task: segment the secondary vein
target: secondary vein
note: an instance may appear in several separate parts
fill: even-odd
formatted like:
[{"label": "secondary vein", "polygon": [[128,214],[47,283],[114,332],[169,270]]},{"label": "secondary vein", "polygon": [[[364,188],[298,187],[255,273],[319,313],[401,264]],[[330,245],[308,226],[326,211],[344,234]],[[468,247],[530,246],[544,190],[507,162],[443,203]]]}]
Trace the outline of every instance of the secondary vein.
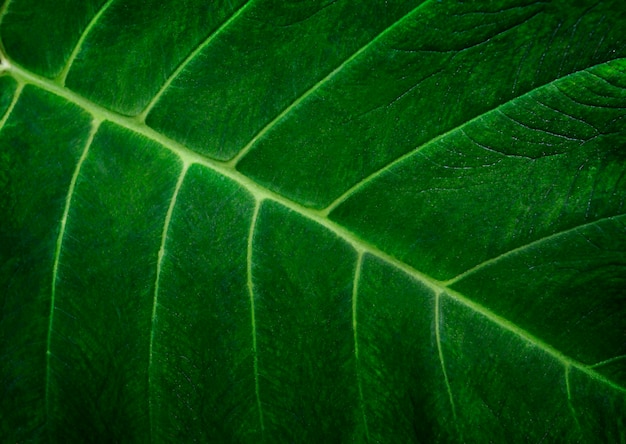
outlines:
[{"label": "secondary vein", "polygon": [[4,115],[0,121],[0,131],[3,129],[6,122],[12,113],[16,104],[20,97],[24,87],[24,83],[19,83],[16,88],[11,102]]},{"label": "secondary vein", "polygon": [[441,292],[437,292],[435,299],[435,311],[434,315],[435,321],[435,330],[437,347],[439,360],[442,372],[450,403],[453,416],[455,423],[457,419],[456,410],[455,404],[453,396],[446,369],[441,342],[441,338],[440,331],[441,327],[440,314],[440,302]]},{"label": "secondary vein", "polygon": [[259,382],[258,357],[257,339],[256,316],[253,276],[253,242],[255,229],[261,204],[261,201],[257,200],[254,209],[250,225],[250,229],[248,237],[247,254],[247,282],[250,304],[251,320],[253,359],[253,366],[255,389],[256,400],[261,430],[263,432],[265,428],[263,410],[261,404]]},{"label": "secondary vein", "polygon": [[626,213],[604,217],[567,229],[550,234],[518,247],[505,252],[497,256],[482,262],[454,277],[442,283],[444,286],[450,286],[475,273],[482,269],[494,264],[509,257],[524,251],[546,241],[570,234],[602,222],[626,216]]},{"label": "secondary vein", "polygon": [[609,386],[615,390],[626,394],[626,388],[619,385],[612,381],[593,369],[593,368],[565,355],[555,348],[523,329],[485,307],[471,300],[462,294],[448,288],[445,291],[447,296],[497,325],[501,328],[508,331],[537,348],[547,353],[562,364],[575,368],[593,379]]},{"label": "secondary vein", "polygon": [[91,31],[98,22],[102,16],[115,0],[108,0],[92,18],[82,33],[65,65],[55,80],[61,85],[64,86],[68,74],[76,58],[82,47],[84,42]]},{"label": "secondary vein", "polygon": [[616,356],[588,366],[590,367],[588,368],[596,368],[601,367],[605,365],[611,364],[615,362],[617,362],[621,360],[626,360],[626,355],[619,355],[621,356]]},{"label": "secondary vein", "polygon": [[565,382],[568,407],[577,426],[578,430],[581,429],[577,413],[572,403],[571,397],[570,374],[571,366],[566,364],[564,367]]},{"label": "secondary vein", "polygon": [[46,362],[45,385],[45,407],[46,417],[50,418],[50,395],[51,373],[51,358],[52,354],[51,350],[52,336],[56,303],[56,285],[58,278],[58,274],[60,259],[60,255],[65,234],[67,221],[72,200],[78,178],[83,164],[88,155],[89,149],[99,128],[101,121],[93,118],[91,130],[82,153],[78,161],[70,182],[66,198],[65,205],[62,217],[60,221],[60,227],[54,254],[51,282],[51,291],[48,328],[46,342]]},{"label": "secondary vein", "polygon": [[238,18],[249,5],[253,3],[253,0],[250,0],[244,4],[238,9],[223,23],[213,32],[208,35],[179,65],[166,80],[159,90],[138,116],[139,121],[144,122],[147,116],[155,105],[171,84],[187,66],[205,47],[225,29]]},{"label": "secondary vein", "polygon": [[427,4],[433,0],[425,0],[385,29],[375,37],[355,52],[332,71],[319,81],[312,86],[292,102],[271,121],[267,124],[239,151],[237,155],[228,162],[229,165],[235,167],[240,160],[251,150],[255,143],[274,127],[278,123],[301,103],[340,72],[348,65],[377,42],[394,29],[401,23],[406,20]]},{"label": "secondary vein", "polygon": [[370,442],[370,437],[364,399],[359,349],[357,312],[358,304],[358,291],[364,252],[360,251],[357,258],[354,274],[352,297],[352,321],[354,346],[355,362],[357,382],[359,394],[359,401],[367,442]]},{"label": "secondary vein", "polygon": [[336,208],[355,194],[384,174],[403,162],[448,136],[462,130],[468,126],[479,121],[492,114],[500,112],[504,108],[508,106],[522,98],[530,97],[540,90],[551,86],[556,82],[567,78],[589,69],[586,68],[580,71],[576,71],[547,83],[536,87],[503,103],[499,104],[493,108],[478,115],[473,118],[458,125],[445,132],[435,136],[399,157],[391,161],[365,177],[353,185],[339,196],[322,210],[323,214],[328,215]]},{"label": "secondary vein", "polygon": [[512,332],[537,347],[547,352],[563,363],[568,363],[595,379],[604,383],[621,392],[626,393],[626,388],[620,386],[579,362],[564,355],[559,351],[486,308],[462,295],[446,287],[444,282],[439,281],[410,266],[385,252],[329,219],[325,213],[308,208],[260,185],[236,170],[229,164],[204,157],[181,144],[161,134],[132,118],[120,115],[92,102],[52,81],[30,72],[12,62],[8,67],[12,76],[22,83],[30,83],[72,102],[81,107],[99,119],[108,120],[143,136],[160,144],[180,157],[183,162],[200,164],[234,181],[247,190],[258,200],[268,199],[281,204],[308,219],[313,221],[326,228],[358,250],[362,250],[371,254],[392,265],[436,292],[446,291],[448,295],[472,310],[484,316],[502,328]]},{"label": "secondary vein", "polygon": [[185,178],[189,165],[188,163],[184,163],[176,184],[165,216],[158,255],[154,289],[151,318],[151,327],[149,343],[148,370],[148,398],[149,418],[151,437],[155,437],[153,416],[152,379],[153,355],[153,350],[155,331],[155,326],[157,318],[157,313],[160,278],[168,233],[173,211],[175,207],[177,198]]}]

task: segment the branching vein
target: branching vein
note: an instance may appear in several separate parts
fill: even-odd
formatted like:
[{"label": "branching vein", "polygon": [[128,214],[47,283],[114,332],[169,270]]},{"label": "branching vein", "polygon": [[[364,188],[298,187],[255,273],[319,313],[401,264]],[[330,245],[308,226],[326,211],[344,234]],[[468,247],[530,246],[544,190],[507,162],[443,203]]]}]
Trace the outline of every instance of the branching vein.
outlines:
[{"label": "branching vein", "polygon": [[25,84],[19,83],[16,88],[11,102],[4,115],[0,121],[0,131],[3,129],[8,119],[12,113],[16,104],[18,101]]},{"label": "branching vein", "polygon": [[626,362],[626,355],[619,355],[621,356],[617,356],[601,361],[589,366],[589,368],[596,368],[611,364],[618,361],[625,360]]},{"label": "branching vein", "polygon": [[359,350],[357,313],[359,284],[363,259],[363,252],[359,252],[355,268],[353,285],[352,300],[352,320],[355,358],[356,373],[358,386],[360,407],[363,419],[363,423],[367,440],[366,442],[370,442],[368,423],[366,414],[361,371],[361,366]]},{"label": "branching vein", "polygon": [[439,360],[443,375],[449,399],[454,420],[457,421],[456,409],[454,400],[446,369],[443,353],[441,342],[441,336],[440,331],[441,327],[440,312],[440,302],[441,292],[436,293],[435,306],[435,327],[437,348],[438,352]]},{"label": "branching vein", "polygon": [[568,407],[577,426],[578,430],[581,429],[577,413],[572,403],[571,389],[570,380],[570,374],[571,366],[567,364],[564,367],[566,391]]},{"label": "branching vein", "polygon": [[79,39],[65,65],[56,80],[60,85],[64,86],[68,74],[87,37],[91,31],[99,21],[102,16],[115,0],[108,0],[99,10],[94,16],[84,30]]},{"label": "branching vein", "polygon": [[258,354],[257,341],[256,316],[253,277],[253,246],[254,234],[261,204],[261,201],[257,200],[252,217],[248,238],[247,253],[247,284],[250,303],[251,321],[254,376],[256,400],[261,430],[263,432],[265,428],[264,423],[264,418],[260,395],[259,380]]},{"label": "branching vein", "polygon": [[144,122],[147,116],[155,105],[171,84],[196,56],[214,40],[222,31],[230,26],[243,12],[249,5],[253,3],[253,0],[249,0],[233,13],[229,19],[228,19],[195,48],[178,66],[167,79],[152,99],[146,106],[142,112],[138,115],[138,119],[142,122]]},{"label": "branching vein", "polygon": [[74,103],[89,112],[97,119],[108,120],[157,142],[177,155],[186,163],[190,164],[194,163],[202,165],[232,180],[249,191],[258,201],[268,199],[278,203],[327,229],[353,246],[356,250],[370,253],[412,277],[437,293],[444,291],[458,302],[488,319],[500,327],[515,334],[540,349],[551,355],[557,360],[578,369],[592,378],[605,384],[622,393],[626,393],[626,388],[620,386],[589,367],[569,357],[493,312],[469,299],[465,296],[446,287],[445,283],[437,280],[417,270],[327,218],[325,213],[308,208],[260,185],[236,170],[230,164],[213,160],[200,155],[181,144],[128,117],[120,115],[94,103],[54,82],[32,73],[13,63],[9,66],[11,75],[21,83],[30,83]]},{"label": "branching vein", "polygon": [[59,233],[57,239],[54,255],[51,282],[51,292],[49,314],[49,319],[46,343],[46,363],[45,386],[45,405],[46,417],[50,418],[51,358],[52,354],[51,349],[52,336],[54,323],[54,316],[56,308],[56,287],[62,246],[66,230],[66,226],[70,208],[74,192],[81,168],[88,155],[89,150],[101,122],[100,120],[93,119],[91,131],[87,139],[82,153],[78,161],[74,172],[71,179],[67,194],[63,214],[60,223]]},{"label": "branching vein", "polygon": [[443,282],[443,285],[450,286],[471,275],[491,265],[522,252],[537,245],[584,229],[595,225],[604,221],[614,220],[618,218],[626,216],[626,214],[620,214],[602,218],[564,230],[554,233],[548,235],[518,247],[510,250],[495,257],[487,260],[456,276],[447,281]]},{"label": "branching vein", "polygon": [[[478,122],[495,113],[499,113],[508,106],[525,97],[532,97],[537,91],[552,86],[554,81],[547,84],[541,85],[523,94],[498,105],[492,109],[482,113],[469,120],[462,123],[453,128],[430,139],[371,173],[352,186],[327,206],[322,212],[324,215],[328,215],[337,207],[368,185],[401,163],[446,137],[471,125]],[[586,70],[574,72],[560,78],[559,80],[565,79]]]},{"label": "branching vein", "polygon": [[359,49],[332,71],[319,81],[307,90],[289,105],[271,121],[262,128],[239,152],[228,164],[233,167],[250,151],[257,141],[267,133],[279,122],[319,89],[366,51],[403,22],[413,15],[420,9],[432,1],[426,0],[410,11],[395,22]]},{"label": "branching vein", "polygon": [[154,289],[151,318],[151,329],[149,343],[148,372],[148,399],[149,415],[151,435],[156,436],[154,430],[153,414],[152,383],[153,349],[156,325],[160,278],[163,260],[166,250],[165,250],[168,232],[174,208],[175,208],[177,198],[185,178],[189,165],[184,163],[175,186],[165,218],[161,238],[160,247],[158,253],[157,265]]}]

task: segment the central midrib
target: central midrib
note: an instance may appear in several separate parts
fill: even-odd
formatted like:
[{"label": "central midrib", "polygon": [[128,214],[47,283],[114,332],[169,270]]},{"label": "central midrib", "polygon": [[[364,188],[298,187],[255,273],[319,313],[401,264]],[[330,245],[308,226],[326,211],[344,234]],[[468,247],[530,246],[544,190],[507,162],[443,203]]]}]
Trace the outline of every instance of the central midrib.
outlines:
[{"label": "central midrib", "polygon": [[323,226],[350,244],[359,252],[371,254],[392,265],[425,285],[437,293],[444,291],[449,296],[470,309],[480,314],[504,329],[510,331],[536,347],[546,352],[562,363],[578,369],[592,378],[606,384],[619,391],[626,393],[626,388],[620,386],[586,365],[562,353],[557,349],[483,306],[446,286],[444,282],[438,280],[412,267],[357,236],[350,231],[327,218],[324,212],[308,208],[258,184],[226,163],[207,158],[193,151],[181,144],[157,132],[137,119],[117,114],[73,92],[46,78],[31,72],[9,61],[5,69],[19,82],[33,85],[75,104],[90,113],[94,118],[112,122],[158,143],[181,158],[187,168],[190,164],[200,164],[234,181],[251,193],[257,201],[272,200]]}]

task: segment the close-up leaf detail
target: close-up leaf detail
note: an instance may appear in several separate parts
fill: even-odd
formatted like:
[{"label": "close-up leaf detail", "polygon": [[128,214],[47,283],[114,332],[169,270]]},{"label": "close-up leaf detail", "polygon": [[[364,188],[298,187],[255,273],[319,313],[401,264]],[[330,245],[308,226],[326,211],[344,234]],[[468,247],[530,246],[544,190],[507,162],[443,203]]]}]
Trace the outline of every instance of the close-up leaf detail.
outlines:
[{"label": "close-up leaf detail", "polygon": [[621,0],[365,0],[54,0],[3,0],[0,13],[0,442],[429,443],[626,443],[626,4]]}]

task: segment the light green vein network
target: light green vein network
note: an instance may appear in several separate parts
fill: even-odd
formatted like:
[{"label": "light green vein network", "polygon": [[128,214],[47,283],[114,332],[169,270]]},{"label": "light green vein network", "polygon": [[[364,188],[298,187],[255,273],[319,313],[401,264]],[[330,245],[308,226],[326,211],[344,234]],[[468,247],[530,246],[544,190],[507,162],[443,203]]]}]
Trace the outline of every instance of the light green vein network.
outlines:
[{"label": "light green vein network", "polygon": [[[515,249],[482,263],[446,282],[440,282],[416,270],[361,239],[325,217],[336,207],[364,186],[426,146],[478,119],[484,118],[488,113],[500,111],[504,104],[430,140],[365,178],[348,190],[322,211],[311,210],[260,186],[234,169],[238,161],[248,153],[254,144],[308,97],[389,31],[431,0],[421,4],[356,52],[287,107],[250,140],[233,159],[226,163],[204,158],[180,144],[156,132],[143,124],[146,115],[175,78],[185,67],[211,40],[211,35],[175,70],[152,100],[140,115],[140,119],[124,117],[99,106],[68,90],[62,86],[82,43],[91,29],[114,0],[108,0],[94,17],[79,40],[59,77],[54,82],[31,73],[9,61],[5,54],[1,54],[3,68],[18,81],[18,89],[9,108],[0,122],[0,127],[5,123],[19,97],[19,93],[25,84],[32,84],[76,104],[92,114],[94,120],[89,138],[77,165],[70,184],[55,253],[52,292],[47,344],[46,395],[50,376],[50,339],[53,321],[55,286],[66,221],[74,188],[82,164],[101,121],[108,120],[142,135],[161,144],[179,156],[185,165],[178,182],[165,220],[157,271],[153,309],[153,322],[157,303],[159,274],[169,222],[176,198],[188,166],[194,163],[203,165],[235,181],[252,193],[257,201],[251,223],[248,245],[248,286],[250,298],[256,396],[261,428],[264,429],[259,390],[253,284],[252,279],[252,245],[255,226],[261,202],[265,199],[276,201],[305,217],[325,227],[355,247],[359,253],[353,292],[353,322],[356,358],[358,363],[357,323],[356,319],[357,287],[363,252],[367,252],[391,264],[435,291],[437,296],[435,316],[438,349],[453,412],[456,417],[454,402],[447,378],[440,342],[439,323],[439,297],[450,297],[485,317],[502,328],[512,332],[540,349],[544,350],[564,365],[568,397],[568,402],[570,397],[569,368],[576,368],[591,378],[602,382],[625,394],[626,389],[607,379],[593,368],[606,362],[587,366],[572,359],[505,319],[447,287],[480,268],[529,247],[545,238]],[[237,10],[216,32],[220,31],[238,17],[251,1]],[[0,12],[0,21],[8,8],[9,0]],[[152,358],[152,330],[150,344],[150,361]],[[364,396],[359,382],[361,404]],[[556,233],[548,237],[560,236],[564,233]],[[618,360],[621,356],[606,361]],[[367,422],[363,411],[366,429]]]},{"label": "light green vein network", "polygon": [[321,212],[307,208],[259,185],[227,164],[203,157],[177,142],[168,138],[131,118],[114,113],[60,86],[54,82],[32,73],[6,60],[8,72],[19,82],[32,84],[74,103],[83,108],[97,118],[107,120],[138,133],[159,143],[179,156],[184,163],[203,165],[233,180],[245,188],[258,200],[268,199],[278,202],[305,217],[325,227],[352,245],[359,251],[365,251],[393,265],[436,292],[445,290],[446,294],[505,329],[514,333],[528,342],[545,351],[563,364],[567,363],[585,373],[589,376],[604,383],[621,392],[626,393],[626,389],[612,382],[593,369],[563,354],[549,345],[486,308],[462,295],[447,288],[445,284],[413,268],[365,241],[327,218]]},{"label": "light green vein network", "polygon": [[[322,214],[327,215],[344,202],[377,179],[390,172],[396,167],[411,159],[422,151],[451,135],[459,131],[463,131],[467,126],[485,119],[489,116],[496,113],[502,113],[502,109],[514,104],[522,98],[535,96],[538,91],[553,87],[554,83],[575,76],[582,72],[588,72],[587,69],[581,71],[577,71],[567,75],[547,84],[540,85],[530,90],[499,105],[493,109],[477,116],[435,137],[416,147],[363,178],[339,196],[325,208],[321,210]],[[525,157],[517,155],[503,153],[487,148],[472,141],[476,145],[505,157]]]},{"label": "light green vein network", "polygon": [[516,248],[503,253],[497,256],[484,261],[448,280],[441,283],[446,286],[450,286],[475,273],[482,269],[529,249],[539,244],[580,231],[604,221],[613,220],[621,217],[626,216],[626,212],[625,214],[620,214],[601,218],[560,231],[548,235]]}]

